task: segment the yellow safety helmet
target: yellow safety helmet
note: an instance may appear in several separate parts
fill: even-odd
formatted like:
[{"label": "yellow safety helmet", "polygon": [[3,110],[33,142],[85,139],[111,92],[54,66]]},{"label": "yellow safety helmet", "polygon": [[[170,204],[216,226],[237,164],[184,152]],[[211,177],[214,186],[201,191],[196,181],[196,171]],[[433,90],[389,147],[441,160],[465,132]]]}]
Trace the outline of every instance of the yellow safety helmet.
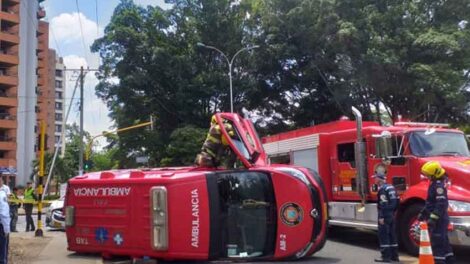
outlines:
[{"label": "yellow safety helmet", "polygon": [[421,171],[422,174],[430,178],[440,179],[445,173],[445,171],[442,167],[439,162],[435,161],[428,161],[422,166]]},{"label": "yellow safety helmet", "polygon": [[[233,138],[235,134],[233,128],[231,124],[225,123],[224,125],[227,133],[229,136]],[[226,137],[222,134],[222,136],[221,141],[224,146],[227,146],[228,145],[228,141]]]},{"label": "yellow safety helmet", "polygon": [[211,120],[211,125],[217,124],[217,120],[215,115],[212,115]]}]

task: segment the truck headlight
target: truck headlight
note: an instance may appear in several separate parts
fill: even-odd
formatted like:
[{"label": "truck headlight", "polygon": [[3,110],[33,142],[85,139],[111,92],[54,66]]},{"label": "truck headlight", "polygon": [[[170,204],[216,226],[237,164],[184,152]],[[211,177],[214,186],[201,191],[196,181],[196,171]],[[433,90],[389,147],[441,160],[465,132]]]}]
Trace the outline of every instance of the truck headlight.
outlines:
[{"label": "truck headlight", "polygon": [[450,211],[455,212],[470,212],[470,203],[458,201],[453,200],[449,200],[449,205]]}]

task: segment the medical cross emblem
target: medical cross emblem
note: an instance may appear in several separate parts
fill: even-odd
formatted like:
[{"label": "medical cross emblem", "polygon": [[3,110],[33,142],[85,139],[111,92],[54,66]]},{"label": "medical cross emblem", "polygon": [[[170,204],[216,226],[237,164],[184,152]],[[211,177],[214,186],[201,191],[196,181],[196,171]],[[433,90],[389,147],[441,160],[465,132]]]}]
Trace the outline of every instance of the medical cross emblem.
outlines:
[{"label": "medical cross emblem", "polygon": [[113,239],[115,243],[119,246],[123,243],[123,239],[121,235],[122,234],[116,233],[118,234],[115,234]]}]

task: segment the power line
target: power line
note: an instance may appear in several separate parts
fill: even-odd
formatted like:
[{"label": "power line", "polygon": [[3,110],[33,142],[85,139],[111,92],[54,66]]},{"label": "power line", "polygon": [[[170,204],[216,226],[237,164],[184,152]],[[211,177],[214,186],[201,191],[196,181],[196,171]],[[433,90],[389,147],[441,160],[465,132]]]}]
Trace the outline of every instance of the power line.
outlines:
[{"label": "power line", "polygon": [[55,35],[52,27],[50,26],[49,25],[49,29],[51,33],[55,43],[59,56],[59,57],[63,57],[61,55],[62,53],[59,45]]},{"label": "power line", "polygon": [[78,0],[76,0],[76,6],[78,14],[78,17],[80,29],[82,41],[84,51],[84,55],[87,62],[88,64],[89,60],[88,58],[86,44],[84,36],[82,23],[80,14],[81,14],[79,7],[79,5]]}]

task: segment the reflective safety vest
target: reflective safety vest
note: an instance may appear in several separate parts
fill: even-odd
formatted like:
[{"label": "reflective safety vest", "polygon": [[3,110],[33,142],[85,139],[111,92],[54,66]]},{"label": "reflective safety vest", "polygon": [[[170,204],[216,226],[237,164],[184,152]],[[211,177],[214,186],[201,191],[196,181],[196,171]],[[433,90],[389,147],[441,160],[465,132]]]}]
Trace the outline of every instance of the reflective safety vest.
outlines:
[{"label": "reflective safety vest", "polygon": [[28,188],[30,189],[26,189],[24,195],[24,199],[27,200],[32,200],[36,199],[34,197],[34,189],[32,188]]}]

